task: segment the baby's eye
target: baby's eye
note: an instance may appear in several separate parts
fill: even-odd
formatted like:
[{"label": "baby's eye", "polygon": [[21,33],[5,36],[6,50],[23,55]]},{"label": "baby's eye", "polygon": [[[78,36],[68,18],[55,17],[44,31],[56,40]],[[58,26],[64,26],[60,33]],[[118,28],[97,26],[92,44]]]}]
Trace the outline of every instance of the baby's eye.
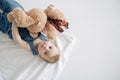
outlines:
[{"label": "baby's eye", "polygon": [[51,49],[53,47],[51,46],[48,48]]},{"label": "baby's eye", "polygon": [[47,55],[47,51],[43,54]]}]

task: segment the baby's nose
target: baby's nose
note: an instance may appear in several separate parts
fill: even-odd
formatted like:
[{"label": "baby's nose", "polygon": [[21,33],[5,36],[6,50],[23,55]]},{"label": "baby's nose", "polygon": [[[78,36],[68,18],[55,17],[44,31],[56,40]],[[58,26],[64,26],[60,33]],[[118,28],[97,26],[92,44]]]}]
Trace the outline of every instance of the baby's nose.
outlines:
[{"label": "baby's nose", "polygon": [[43,49],[49,50],[49,46],[47,45],[42,46],[45,48]]}]

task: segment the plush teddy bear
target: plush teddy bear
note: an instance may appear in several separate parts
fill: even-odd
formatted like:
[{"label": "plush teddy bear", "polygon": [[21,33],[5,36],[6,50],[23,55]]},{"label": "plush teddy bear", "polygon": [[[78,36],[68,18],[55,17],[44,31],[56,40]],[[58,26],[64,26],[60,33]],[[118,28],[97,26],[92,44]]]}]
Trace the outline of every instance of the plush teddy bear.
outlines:
[{"label": "plush teddy bear", "polygon": [[26,12],[19,8],[16,8],[7,15],[8,21],[12,23],[14,20],[16,22],[18,27],[28,28],[27,29],[29,30],[30,34],[32,37],[36,37],[38,32],[41,32],[44,28],[47,21],[47,17],[43,10],[35,8],[31,9],[32,10],[26,11]]},{"label": "plush teddy bear", "polygon": [[43,11],[39,9],[36,9],[34,8],[26,12],[25,12],[22,10],[18,8],[16,8],[11,12],[8,14],[8,18],[9,22],[11,22],[15,20],[17,24],[17,26],[22,27],[26,27],[30,32],[31,36],[35,37],[37,33],[43,31],[43,33],[45,33],[49,40],[55,40],[56,38],[56,32],[57,32],[56,30],[60,31],[58,32],[62,32],[64,31],[61,26],[66,26],[64,27],[68,28],[68,22],[65,18],[64,14],[62,12],[52,5],[50,5]]},{"label": "plush teddy bear", "polygon": [[47,19],[47,22],[45,28],[44,27],[43,32],[47,35],[48,39],[53,40],[57,39],[56,38],[56,30],[58,30],[60,32],[64,32],[64,29],[63,31],[62,26],[66,26],[64,27],[68,28],[68,22],[65,18],[64,14],[58,9],[53,5],[49,5],[44,11],[46,13],[48,21]]}]

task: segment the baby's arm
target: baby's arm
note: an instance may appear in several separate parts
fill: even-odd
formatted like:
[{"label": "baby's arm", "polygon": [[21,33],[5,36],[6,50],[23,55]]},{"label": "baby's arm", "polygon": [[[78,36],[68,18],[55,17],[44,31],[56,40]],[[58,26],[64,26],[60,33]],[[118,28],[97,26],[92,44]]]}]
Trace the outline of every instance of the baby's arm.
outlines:
[{"label": "baby's arm", "polygon": [[12,23],[12,33],[13,39],[16,43],[22,47],[27,50],[30,50],[29,44],[23,40],[21,38],[18,31],[18,28],[15,21]]}]

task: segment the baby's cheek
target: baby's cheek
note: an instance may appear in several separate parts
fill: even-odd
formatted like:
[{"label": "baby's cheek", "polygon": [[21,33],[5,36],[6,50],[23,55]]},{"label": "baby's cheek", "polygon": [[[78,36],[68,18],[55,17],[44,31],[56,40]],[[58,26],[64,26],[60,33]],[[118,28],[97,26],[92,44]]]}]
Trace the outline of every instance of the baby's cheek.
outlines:
[{"label": "baby's cheek", "polygon": [[42,47],[39,46],[38,49],[38,51],[42,51]]},{"label": "baby's cheek", "polygon": [[41,53],[41,49],[39,47],[38,52],[40,55]]},{"label": "baby's cheek", "polygon": [[44,50],[39,48],[38,51],[38,52],[41,56],[44,52]]}]

